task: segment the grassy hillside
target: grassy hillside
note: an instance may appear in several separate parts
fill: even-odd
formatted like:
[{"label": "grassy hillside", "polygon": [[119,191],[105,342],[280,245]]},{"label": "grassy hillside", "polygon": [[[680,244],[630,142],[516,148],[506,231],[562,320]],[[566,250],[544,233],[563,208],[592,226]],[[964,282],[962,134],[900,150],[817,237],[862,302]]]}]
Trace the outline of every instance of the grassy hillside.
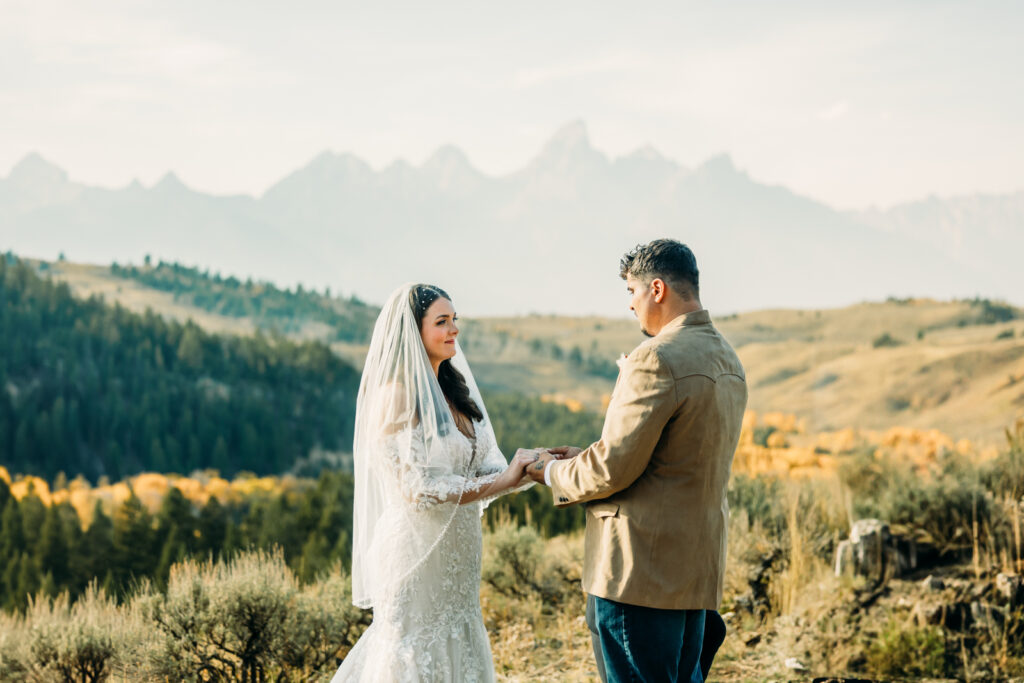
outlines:
[{"label": "grassy hillside", "polygon": [[821,311],[768,311],[742,315],[720,322],[721,330],[734,342],[747,370],[751,389],[750,407],[759,411],[784,409],[806,418],[810,430],[834,429],[848,425],[878,429],[899,425],[921,428],[937,428],[958,437],[1000,444],[1005,425],[1024,415],[1024,325],[1020,311],[985,301],[942,302],[915,300],[856,305],[844,309]]},{"label": "grassy hillside", "polygon": [[[809,431],[823,431],[852,426],[878,430],[901,426],[939,429],[956,437],[1001,444],[1005,426],[1024,414],[1024,314],[1019,310],[984,300],[970,301],[892,300],[821,311],[761,311],[717,318],[714,323],[734,345],[747,371],[750,389],[749,408],[759,413],[786,412],[806,418]],[[482,382],[509,387],[600,410],[614,381],[578,371],[567,359],[573,348],[599,359],[613,359],[643,341],[634,320],[532,316],[473,320],[465,322],[466,349]],[[549,351],[554,347],[562,350],[561,359]]]},{"label": "grassy hillside", "polygon": [[[838,309],[760,311],[716,318],[716,324],[736,347],[750,379],[750,408],[758,412],[793,412],[806,419],[811,430],[826,430],[849,426],[884,429],[900,425],[941,429],[955,437],[1000,444],[1004,426],[1024,414],[1024,315],[1020,310],[985,300],[944,302],[921,299],[865,303]],[[480,383],[494,392],[512,391],[601,412],[614,383],[616,358],[643,340],[634,320],[533,315],[513,318],[464,319],[462,342]],[[144,284],[146,276],[120,277],[107,267],[57,263],[48,265],[49,271],[80,294],[100,293],[136,311],[148,307],[179,319],[191,317],[205,328],[217,331],[246,331],[263,325],[258,317],[218,315],[191,302],[184,290],[176,295]],[[358,366],[366,347],[358,334],[340,332],[298,309],[288,328],[296,337],[317,337]],[[324,296],[306,291],[306,311]],[[334,299],[328,306],[345,308],[347,299]],[[202,280],[202,274],[190,269],[191,277]],[[360,309],[364,319],[373,309]]]},{"label": "grassy hillside", "polygon": [[5,256],[0,261],[0,463],[15,471],[53,478],[60,472],[97,479],[102,476],[118,477],[145,470],[186,472],[211,466],[228,475],[245,469],[258,474],[283,472],[314,450],[348,451],[352,436],[358,372],[322,344],[256,335],[216,336],[191,323],[170,322],[148,311],[141,315],[96,298],[77,298],[65,283],[39,277],[28,265]]}]

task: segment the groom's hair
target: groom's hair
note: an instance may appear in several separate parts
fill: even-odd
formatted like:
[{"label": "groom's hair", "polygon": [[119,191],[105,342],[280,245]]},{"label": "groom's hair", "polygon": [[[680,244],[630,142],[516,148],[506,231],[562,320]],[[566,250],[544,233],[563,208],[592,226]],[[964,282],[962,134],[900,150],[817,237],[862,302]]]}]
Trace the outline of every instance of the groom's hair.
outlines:
[{"label": "groom's hair", "polygon": [[661,279],[677,294],[685,300],[699,298],[699,273],[694,255],[688,246],[676,240],[670,239],[657,239],[645,245],[640,245],[623,256],[620,262],[620,277],[625,280],[628,275],[649,285],[654,279]]}]

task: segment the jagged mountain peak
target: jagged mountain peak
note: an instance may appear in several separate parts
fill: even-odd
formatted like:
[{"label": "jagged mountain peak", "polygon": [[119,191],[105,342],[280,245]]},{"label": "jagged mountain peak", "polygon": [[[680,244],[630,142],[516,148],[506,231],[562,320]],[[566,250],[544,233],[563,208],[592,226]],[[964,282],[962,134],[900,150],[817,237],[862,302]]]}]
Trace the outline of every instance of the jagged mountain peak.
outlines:
[{"label": "jagged mountain peak", "polygon": [[35,151],[28,154],[11,169],[8,179],[17,186],[59,185],[67,182],[68,178],[66,171],[48,161]]},{"label": "jagged mountain peak", "polygon": [[720,153],[710,158],[699,166],[698,171],[710,174],[737,174],[741,173],[737,169],[731,156],[727,153]]},{"label": "jagged mountain peak", "polygon": [[483,175],[474,167],[461,149],[452,145],[444,145],[434,152],[421,168],[422,173],[433,181],[438,189],[446,191],[470,191],[477,187],[483,179]]},{"label": "jagged mountain peak", "polygon": [[296,172],[313,171],[320,173],[329,172],[341,172],[345,173],[356,172],[371,172],[372,170],[366,162],[350,153],[336,153],[330,150],[325,150],[312,159],[306,166]]},{"label": "jagged mountain peak", "polygon": [[550,139],[548,145],[574,146],[590,146],[589,133],[585,123],[581,120],[574,120],[562,126]]},{"label": "jagged mountain peak", "polygon": [[467,156],[459,147],[450,144],[439,147],[424,163],[422,167],[425,171],[432,173],[472,172],[476,174],[476,170],[472,165]]},{"label": "jagged mountain peak", "polygon": [[663,155],[650,145],[646,145],[614,160],[614,165],[625,173],[641,173],[645,178],[653,174],[667,177],[686,170],[676,162]]},{"label": "jagged mountain peak", "polygon": [[638,148],[622,158],[629,160],[648,161],[660,162],[663,161],[670,161],[651,145],[648,144]]},{"label": "jagged mountain peak", "polygon": [[187,187],[173,171],[169,171],[154,185],[153,189],[163,192],[171,192],[188,191]]},{"label": "jagged mountain peak", "polygon": [[541,157],[563,156],[569,154],[585,153],[594,151],[591,145],[588,131],[583,121],[577,120],[562,126],[546,143],[541,153]]},{"label": "jagged mountain peak", "polygon": [[362,187],[374,177],[374,170],[363,160],[349,153],[339,154],[329,150],[325,150],[314,157],[308,163],[292,172],[267,189],[261,197],[275,203],[299,196],[308,197],[308,193],[318,194],[335,192],[339,187],[352,183]]},{"label": "jagged mountain peak", "polygon": [[552,173],[563,177],[577,172],[605,168],[609,163],[607,157],[592,146],[586,126],[582,121],[574,121],[562,127],[547,142],[538,156],[530,163],[528,170],[534,173],[540,172],[545,175]]}]

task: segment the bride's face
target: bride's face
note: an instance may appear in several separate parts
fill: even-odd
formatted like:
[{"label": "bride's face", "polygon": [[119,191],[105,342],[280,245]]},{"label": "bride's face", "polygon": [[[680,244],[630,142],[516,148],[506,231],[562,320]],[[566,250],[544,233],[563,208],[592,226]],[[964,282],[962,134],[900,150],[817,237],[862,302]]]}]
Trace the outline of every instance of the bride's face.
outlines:
[{"label": "bride's face", "polygon": [[455,339],[459,332],[457,325],[457,317],[451,301],[442,297],[434,301],[427,310],[421,322],[421,337],[429,359],[435,367],[445,360],[452,358],[455,354]]}]

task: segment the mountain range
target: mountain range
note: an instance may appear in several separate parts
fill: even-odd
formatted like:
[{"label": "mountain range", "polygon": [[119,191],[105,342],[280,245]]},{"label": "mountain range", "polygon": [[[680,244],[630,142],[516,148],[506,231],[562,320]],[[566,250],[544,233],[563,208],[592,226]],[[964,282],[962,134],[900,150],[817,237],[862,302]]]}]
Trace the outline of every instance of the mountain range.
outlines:
[{"label": "mountain range", "polygon": [[782,187],[757,182],[723,154],[689,169],[647,147],[614,159],[593,147],[583,123],[572,123],[559,130],[524,169],[496,178],[479,172],[458,147],[444,146],[418,167],[400,160],[378,171],[354,155],[324,152],[258,196],[214,196],[189,188],[171,172],[150,188],[135,182],[121,189],[96,188],[72,181],[64,170],[32,153],[0,180],[0,249],[52,259],[62,252],[75,261],[138,263],[145,256],[207,266],[227,274],[335,290],[380,304],[395,286],[410,280],[435,282],[451,292],[460,311],[479,316],[541,313],[625,315],[627,300],[618,273],[618,260],[631,246],[659,237],[676,237],[693,247],[702,271],[702,300],[709,309],[722,313],[767,308],[822,308],[894,296],[965,297],[982,296],[1024,303],[1019,254],[1024,253],[1024,193],[927,200],[881,210],[839,211]]}]

